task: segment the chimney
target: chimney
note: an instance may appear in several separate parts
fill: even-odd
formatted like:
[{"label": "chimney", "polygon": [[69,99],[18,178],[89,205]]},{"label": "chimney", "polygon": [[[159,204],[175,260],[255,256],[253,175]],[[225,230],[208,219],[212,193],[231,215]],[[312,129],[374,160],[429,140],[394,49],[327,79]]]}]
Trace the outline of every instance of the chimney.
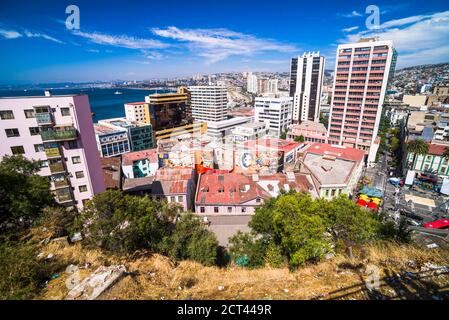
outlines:
[{"label": "chimney", "polygon": [[52,94],[51,90],[45,90],[44,93],[46,97],[48,97],[52,96]]}]

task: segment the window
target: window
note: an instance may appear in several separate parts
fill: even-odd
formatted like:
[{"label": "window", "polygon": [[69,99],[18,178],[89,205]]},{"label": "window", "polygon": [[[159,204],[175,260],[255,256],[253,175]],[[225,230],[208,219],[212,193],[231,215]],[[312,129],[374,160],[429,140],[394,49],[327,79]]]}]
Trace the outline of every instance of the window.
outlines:
[{"label": "window", "polygon": [[214,207],[214,213],[218,213],[219,212],[219,208],[218,207]]},{"label": "window", "polygon": [[87,192],[87,186],[86,185],[82,185],[80,186],[79,187],[79,192],[83,193],[81,192]]},{"label": "window", "polygon": [[14,155],[25,154],[24,147],[22,146],[13,146],[12,148],[11,146],[11,150],[13,154]]},{"label": "window", "polygon": [[78,171],[74,173],[76,174],[75,175],[77,179],[84,178],[84,172],[82,171]]},{"label": "window", "polygon": [[10,110],[6,110],[4,111],[0,111],[0,118],[1,120],[5,120],[14,119],[14,115],[12,111]]},{"label": "window", "polygon": [[35,153],[36,152],[43,152],[44,150],[44,145],[42,144],[34,144]]},{"label": "window", "polygon": [[40,133],[39,127],[30,127],[29,129],[30,133],[32,136],[37,135]]},{"label": "window", "polygon": [[260,197],[259,199],[258,197],[256,200],[256,203],[260,203],[261,201]]},{"label": "window", "polygon": [[241,210],[242,213],[246,213],[246,207],[242,207]]},{"label": "window", "polygon": [[65,107],[66,108],[62,108],[60,109],[61,111],[61,115],[64,116],[70,116],[70,109]]},{"label": "window", "polygon": [[170,202],[176,202],[175,197],[173,196],[170,197]]},{"label": "window", "polygon": [[201,213],[205,213],[205,207],[200,207],[200,211]]},{"label": "window", "polygon": [[228,213],[232,213],[232,207],[227,207],[227,209]]},{"label": "window", "polygon": [[81,163],[81,158],[79,156],[76,156],[72,157],[72,162],[73,164],[77,164]]},{"label": "window", "polygon": [[44,168],[49,166],[49,164],[48,160],[43,160],[42,162],[41,160],[40,167],[40,168]]},{"label": "window", "polygon": [[76,140],[72,140],[74,141],[68,141],[67,145],[67,149],[76,149],[78,148],[78,144]]},{"label": "window", "polygon": [[14,128],[10,129],[5,129],[6,136],[9,137],[18,137],[20,136],[19,131],[17,128]]},{"label": "window", "polygon": [[35,118],[35,113],[33,109],[26,109],[25,111],[24,109],[25,117],[28,118]]},{"label": "window", "polygon": [[183,202],[183,196],[178,196],[178,202]]}]

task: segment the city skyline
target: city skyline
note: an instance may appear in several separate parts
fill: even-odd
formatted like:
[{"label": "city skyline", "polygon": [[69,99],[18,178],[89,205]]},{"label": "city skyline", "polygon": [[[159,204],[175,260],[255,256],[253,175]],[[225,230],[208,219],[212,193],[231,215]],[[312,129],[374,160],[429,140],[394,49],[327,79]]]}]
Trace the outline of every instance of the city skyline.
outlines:
[{"label": "city skyline", "polygon": [[74,2],[80,9],[80,30],[68,30],[65,25],[66,7],[72,3],[65,2],[51,3],[28,3],[4,1],[0,5],[0,58],[5,62],[0,73],[0,84],[11,84],[35,82],[95,81],[120,79],[127,80],[145,80],[155,78],[180,77],[208,73],[253,71],[288,72],[291,57],[310,51],[319,51],[326,59],[326,69],[334,69],[336,49],[339,44],[356,42],[360,37],[379,35],[382,40],[392,40],[398,52],[397,68],[449,61],[449,7],[445,1],[434,1],[430,4],[413,1],[391,5],[384,1],[376,3],[380,11],[380,24],[376,30],[368,30],[365,23],[369,15],[364,12],[369,2],[349,1],[337,4],[331,3],[318,7],[316,3],[279,2],[274,8],[270,2],[242,3],[231,1],[215,4],[166,2],[162,3],[140,4],[132,1],[125,6],[100,1],[93,5],[83,1]]}]

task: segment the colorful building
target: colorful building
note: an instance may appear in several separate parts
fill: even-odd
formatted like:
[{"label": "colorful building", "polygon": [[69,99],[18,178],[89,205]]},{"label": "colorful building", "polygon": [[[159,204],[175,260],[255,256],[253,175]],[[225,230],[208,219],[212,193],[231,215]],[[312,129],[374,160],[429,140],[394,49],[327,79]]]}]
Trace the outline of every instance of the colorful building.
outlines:
[{"label": "colorful building", "polygon": [[82,209],[85,201],[90,199],[96,194],[103,192],[105,188],[92,120],[88,95],[68,95],[54,96],[47,90],[44,96],[0,98],[0,158],[9,155],[22,155],[29,159],[42,160],[42,167],[38,174],[49,178],[51,190],[55,196],[56,201],[62,205],[75,207]]}]

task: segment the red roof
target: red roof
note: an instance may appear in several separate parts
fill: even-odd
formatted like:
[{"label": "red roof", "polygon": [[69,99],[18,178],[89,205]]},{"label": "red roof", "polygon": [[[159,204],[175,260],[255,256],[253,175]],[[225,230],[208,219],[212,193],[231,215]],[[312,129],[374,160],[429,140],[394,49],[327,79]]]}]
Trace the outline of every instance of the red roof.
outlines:
[{"label": "red roof", "polygon": [[152,163],[156,163],[158,162],[158,158],[157,149],[148,149],[150,150],[145,150],[127,153],[122,155],[122,161],[123,165],[132,165],[134,161],[143,160],[143,159],[147,159]]},{"label": "red roof", "polygon": [[250,140],[245,142],[244,145],[246,147],[253,147],[257,146],[269,148],[278,150],[279,151],[283,151],[287,153],[292,150],[301,146],[303,143],[294,142],[294,141],[278,139],[274,138],[266,138],[268,139],[264,139]]},{"label": "red roof", "polygon": [[337,158],[359,162],[363,161],[365,154],[363,150],[353,148],[322,143],[313,143],[306,151],[306,153],[311,153],[326,156],[332,156]]},{"label": "red roof", "polygon": [[447,147],[447,146],[433,144],[429,144],[429,149],[428,154],[432,155],[436,155],[440,156],[443,155],[444,152]]},{"label": "red roof", "polygon": [[[236,205],[250,201],[259,198],[267,199],[272,197],[272,193],[276,190],[287,189],[306,192],[309,192],[313,187],[304,174],[292,174],[289,180],[288,174],[279,173],[263,176],[255,175],[255,177],[236,173],[218,173],[208,172],[201,175],[198,184],[198,191],[196,197],[196,205]],[[271,184],[266,185],[267,181]]]}]

